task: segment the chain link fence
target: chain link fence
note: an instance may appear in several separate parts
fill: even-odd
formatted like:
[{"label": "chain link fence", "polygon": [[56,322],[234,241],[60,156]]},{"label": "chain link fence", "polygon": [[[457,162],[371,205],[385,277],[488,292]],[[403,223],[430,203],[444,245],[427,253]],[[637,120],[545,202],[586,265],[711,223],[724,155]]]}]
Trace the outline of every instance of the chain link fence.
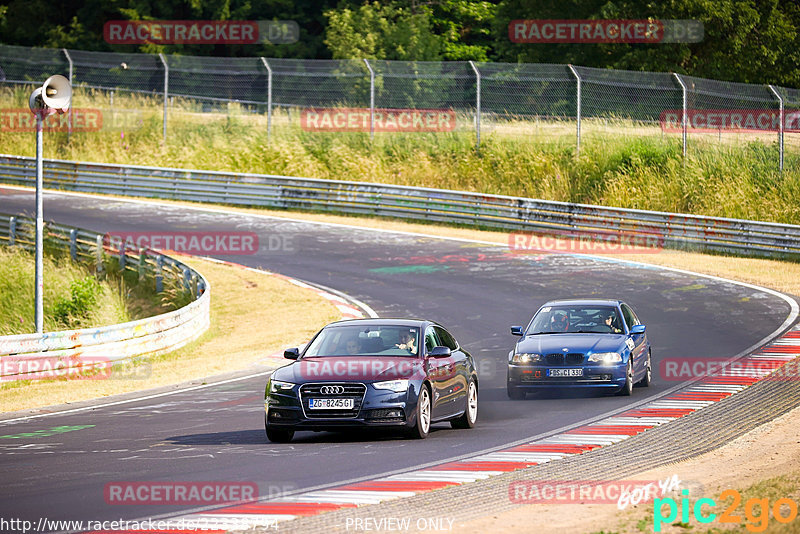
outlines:
[{"label": "chain link fence", "polygon": [[274,127],[289,127],[305,112],[321,108],[360,110],[368,120],[362,129],[374,136],[378,122],[399,111],[447,111],[455,114],[459,130],[475,130],[476,147],[480,146],[481,129],[525,135],[541,130],[548,136],[572,135],[579,154],[582,138],[615,135],[676,135],[682,138],[685,158],[689,135],[693,141],[722,142],[723,135],[748,142],[755,140],[779,144],[778,167],[783,168],[785,140],[794,146],[800,144],[800,93],[797,89],[719,81],[674,74],[601,69],[568,65],[454,62],[411,62],[372,60],[309,60],[262,58],[227,58],[94,52],[62,49],[45,49],[0,45],[0,84],[10,86],[21,84],[38,85],[51,74],[67,75],[77,91],[88,90],[108,97],[113,116],[136,110],[114,106],[114,94],[137,95],[148,102],[162,104],[163,137],[166,141],[169,114],[202,113],[235,109],[265,116],[268,137],[273,128],[273,114],[279,115]]}]

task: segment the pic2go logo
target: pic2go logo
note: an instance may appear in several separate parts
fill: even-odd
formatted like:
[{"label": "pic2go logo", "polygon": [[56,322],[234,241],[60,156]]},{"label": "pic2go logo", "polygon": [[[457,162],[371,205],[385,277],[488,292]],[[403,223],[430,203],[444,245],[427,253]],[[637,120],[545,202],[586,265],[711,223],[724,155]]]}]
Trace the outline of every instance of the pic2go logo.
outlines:
[{"label": "pic2go logo", "polygon": [[[710,511],[718,505],[712,498],[702,498],[697,500],[692,507],[688,498],[689,490],[685,489],[681,491],[684,496],[679,503],[674,498],[655,498],[654,503],[654,532],[661,532],[663,524],[668,524],[677,520],[680,512],[680,521],[687,524],[690,519],[690,513],[697,522],[705,524],[711,523],[718,518],[720,523],[729,523],[740,524],[742,520],[741,516],[734,513],[741,503],[741,494],[736,490],[731,489],[723,491],[720,495],[721,500],[733,499],[730,505],[719,515]],[[752,498],[747,500],[744,506],[745,517],[747,522],[746,529],[751,532],[762,532],[767,529],[771,510],[773,518],[780,523],[791,523],[797,516],[797,503],[787,497],[776,500],[771,508],[769,498]],[[666,517],[664,513],[665,506],[668,510]],[[784,506],[789,513],[784,514]]]}]

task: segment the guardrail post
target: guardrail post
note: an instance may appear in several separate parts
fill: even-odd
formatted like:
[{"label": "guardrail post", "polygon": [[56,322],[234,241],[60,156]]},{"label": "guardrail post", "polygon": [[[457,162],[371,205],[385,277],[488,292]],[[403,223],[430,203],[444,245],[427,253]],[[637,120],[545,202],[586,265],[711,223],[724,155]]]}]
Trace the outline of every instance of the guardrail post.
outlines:
[{"label": "guardrail post", "polygon": [[684,168],[686,163],[687,149],[687,88],[685,84],[677,73],[673,73],[673,75],[680,85],[682,89],[682,155]]},{"label": "guardrail post", "polygon": [[784,166],[784,112],[784,100],[772,85],[768,85],[769,88],[779,101],[779,113],[780,121],[778,138],[779,140],[779,169],[782,174]]},{"label": "guardrail post", "polygon": [[271,130],[272,110],[272,70],[267,61],[264,57],[260,58],[267,71],[268,75],[267,86],[268,93],[267,98],[267,141],[269,142]]},{"label": "guardrail post", "polygon": [[183,270],[183,285],[185,290],[190,290],[191,288],[190,280],[191,278],[191,274],[188,268],[189,267],[184,267]]},{"label": "guardrail post", "polygon": [[[63,52],[69,64],[69,75],[68,79],[71,87],[73,86],[73,62],[69,53],[67,49],[62,48],[62,52]],[[68,114],[68,140],[72,139],[71,138],[72,128],[72,106],[69,107]]]},{"label": "guardrail post", "polygon": [[161,61],[164,68],[164,83],[163,124],[163,140],[166,144],[167,136],[168,98],[168,89],[169,69],[168,64],[165,57],[163,53],[159,53],[159,57]]},{"label": "guardrail post", "polygon": [[124,240],[120,243],[119,257],[119,261],[120,273],[124,274],[124,272],[126,265],[126,244]]},{"label": "guardrail post", "polygon": [[206,287],[205,283],[203,279],[199,279],[201,280],[198,280],[197,288],[198,294],[197,292],[197,297],[201,296],[205,293]]},{"label": "guardrail post", "polygon": [[77,261],[77,229],[70,229],[70,242],[69,246],[70,250],[70,255],[73,261]]},{"label": "guardrail post", "polygon": [[96,238],[95,261],[96,261],[96,273],[101,276],[104,271],[103,258],[103,235],[97,235]]},{"label": "guardrail post", "polygon": [[368,60],[365,57],[364,61],[369,71],[370,75],[370,137],[371,141],[374,140],[374,125],[375,105],[374,101],[375,77],[374,71],[371,66]]},{"label": "guardrail post", "polygon": [[15,246],[16,236],[17,218],[12,216],[9,220],[9,246]]},{"label": "guardrail post", "polygon": [[580,156],[581,134],[581,123],[582,89],[582,80],[579,74],[572,64],[567,65],[576,79],[576,156]]},{"label": "guardrail post", "polygon": [[195,300],[199,297],[198,290],[198,284],[197,275],[196,277],[193,273],[191,276],[191,292],[194,300]]},{"label": "guardrail post", "polygon": [[473,61],[471,59],[469,63],[473,70],[476,76],[476,114],[475,118],[476,126],[476,151],[480,150],[480,136],[481,114],[481,78],[480,73]]},{"label": "guardrail post", "polygon": [[138,279],[140,283],[144,281],[146,274],[146,254],[144,249],[140,247],[139,251],[138,272]]},{"label": "guardrail post", "polygon": [[162,254],[158,254],[156,258],[156,267],[155,282],[156,292],[159,293],[163,292],[163,258],[164,258]]}]

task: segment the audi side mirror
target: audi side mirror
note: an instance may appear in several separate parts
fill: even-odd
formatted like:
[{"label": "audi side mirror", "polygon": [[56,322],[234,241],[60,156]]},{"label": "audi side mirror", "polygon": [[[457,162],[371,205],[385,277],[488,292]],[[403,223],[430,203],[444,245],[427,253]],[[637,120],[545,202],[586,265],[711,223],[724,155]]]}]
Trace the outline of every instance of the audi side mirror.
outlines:
[{"label": "audi side mirror", "polygon": [[299,349],[297,348],[289,348],[284,351],[284,358],[292,360],[297,360],[299,357]]},{"label": "audi side mirror", "polygon": [[452,352],[450,348],[443,346],[436,346],[429,352],[429,356],[435,358],[443,358],[450,357]]},{"label": "audi side mirror", "polygon": [[511,326],[510,331],[512,335],[519,336],[523,336],[523,327],[521,326]]}]

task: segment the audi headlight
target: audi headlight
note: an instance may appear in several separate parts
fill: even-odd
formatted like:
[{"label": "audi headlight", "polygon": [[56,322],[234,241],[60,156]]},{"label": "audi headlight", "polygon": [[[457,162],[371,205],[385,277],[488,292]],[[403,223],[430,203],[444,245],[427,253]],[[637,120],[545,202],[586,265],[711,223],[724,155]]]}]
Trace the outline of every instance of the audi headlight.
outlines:
[{"label": "audi headlight", "polygon": [[295,384],[276,380],[271,380],[269,389],[270,393],[286,393],[290,391],[294,388]]},{"label": "audi headlight", "polygon": [[373,387],[377,389],[390,390],[397,393],[407,391],[409,382],[406,378],[401,380],[393,380],[373,383]]},{"label": "audi headlight", "polygon": [[512,363],[521,364],[530,364],[538,362],[542,360],[542,356],[540,354],[532,353],[519,353],[513,355],[512,359]]},{"label": "audi headlight", "polygon": [[620,363],[622,360],[621,354],[617,352],[606,352],[602,353],[595,353],[591,355],[587,361],[604,364]]}]

